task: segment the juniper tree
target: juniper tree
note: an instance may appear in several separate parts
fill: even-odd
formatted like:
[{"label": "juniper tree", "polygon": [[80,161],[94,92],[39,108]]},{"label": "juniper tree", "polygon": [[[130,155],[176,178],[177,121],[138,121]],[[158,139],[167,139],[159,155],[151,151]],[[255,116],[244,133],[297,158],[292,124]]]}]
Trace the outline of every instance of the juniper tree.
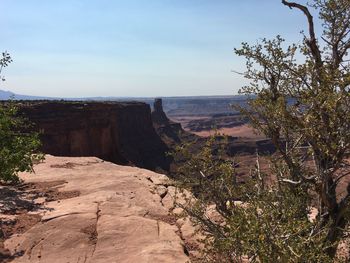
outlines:
[{"label": "juniper tree", "polygon": [[[251,80],[251,85],[243,88],[241,93],[248,94],[256,94],[257,98],[250,101],[250,108],[241,110],[244,114],[248,115],[254,127],[272,139],[288,169],[279,179],[294,186],[303,184],[313,186],[318,195],[319,207],[319,218],[322,226],[329,225],[327,241],[334,243],[342,237],[345,228],[348,224],[348,215],[350,196],[350,182],[345,193],[341,193],[337,190],[343,179],[349,174],[348,163],[350,144],[350,66],[348,58],[348,52],[350,48],[350,0],[315,0],[307,6],[297,3],[283,0],[282,3],[289,8],[299,10],[305,15],[308,25],[308,31],[304,35],[302,44],[285,46],[285,41],[279,36],[273,40],[263,39],[262,43],[254,46],[244,43],[241,49],[237,49],[236,53],[247,58],[247,70],[244,76]],[[316,34],[311,8],[318,11],[323,30],[319,38]],[[313,161],[313,170],[306,163],[311,157]],[[330,255],[334,255],[336,246],[332,246],[329,250]]]},{"label": "juniper tree", "polygon": [[[348,231],[350,216],[350,183],[344,180],[350,176],[349,154],[350,146],[350,67],[349,60],[350,38],[350,0],[313,0],[307,5],[284,0],[281,3],[290,9],[302,12],[306,18],[307,30],[302,33],[302,40],[300,44],[289,44],[280,36],[270,40],[262,39],[260,43],[253,45],[244,42],[241,48],[235,49],[235,53],[246,58],[247,69],[243,74],[251,83],[241,89],[241,93],[249,96],[248,107],[240,108],[241,113],[249,119],[252,126],[271,140],[278,151],[271,159],[271,170],[269,176],[275,177],[275,182],[269,186],[263,185],[263,175],[259,172],[247,181],[243,191],[233,178],[234,172],[227,176],[227,167],[217,179],[209,180],[200,177],[213,163],[184,167],[193,174],[196,168],[198,176],[194,179],[186,178],[182,187],[197,185],[197,191],[206,193],[203,199],[197,192],[197,201],[189,201],[188,206],[182,206],[193,219],[203,227],[208,235],[209,250],[214,256],[210,260],[239,262],[244,254],[252,261],[267,262],[330,262],[335,258],[338,245]],[[214,222],[205,215],[205,207],[211,203],[215,204],[218,211],[225,220],[225,225],[216,224],[216,230],[212,231]],[[227,207],[221,201],[236,197],[238,192],[241,200],[248,204],[245,208],[234,205]],[[315,28],[315,22],[312,12],[317,12],[323,30],[318,37]],[[309,220],[312,208],[318,209],[316,219]],[[213,162],[206,158],[200,157],[197,161]],[[180,172],[186,177],[186,171]]]}]

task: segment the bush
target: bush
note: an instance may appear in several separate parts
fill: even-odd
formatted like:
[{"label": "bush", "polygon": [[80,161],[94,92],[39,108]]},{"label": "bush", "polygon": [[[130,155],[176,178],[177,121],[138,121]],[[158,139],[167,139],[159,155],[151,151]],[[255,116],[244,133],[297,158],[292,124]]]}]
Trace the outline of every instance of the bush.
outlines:
[{"label": "bush", "polygon": [[[303,186],[292,187],[280,181],[273,185],[268,185],[266,178],[270,176],[261,172],[258,165],[252,174],[246,177],[244,182],[237,180],[237,175],[233,161],[226,158],[223,150],[214,152],[215,144],[215,137],[208,139],[206,144],[199,153],[193,154],[189,145],[178,147],[175,158],[189,158],[178,170],[177,179],[177,184],[180,190],[190,190],[194,196],[189,198],[185,195],[187,203],[176,203],[194,223],[199,226],[205,236],[201,262],[243,262],[248,259],[252,262],[333,262],[332,258],[327,254],[327,250],[332,244],[325,242],[327,234],[327,227],[321,227],[319,220],[311,220],[312,196],[307,194]],[[282,171],[277,161],[273,160],[276,171]],[[215,207],[214,216],[208,212],[208,207]]]},{"label": "bush", "polygon": [[13,103],[8,103],[10,104],[0,106],[0,181],[7,182],[14,182],[18,181],[18,172],[29,171],[27,172],[32,172],[33,165],[35,161],[39,161],[43,159],[43,155],[37,152],[41,144],[37,133],[27,132],[23,132],[24,130],[28,130],[28,122],[24,119],[17,116],[17,110]]},{"label": "bush", "polygon": [[[34,162],[43,159],[43,155],[37,152],[40,146],[39,134],[30,132],[29,122],[25,119],[18,116],[16,105],[12,102],[5,103],[5,102],[0,105],[0,182],[11,183],[18,181],[18,173],[25,171],[32,172]],[[10,55],[6,52],[3,52],[0,61],[0,82],[5,80],[3,76],[1,75],[2,69],[12,62]]]}]

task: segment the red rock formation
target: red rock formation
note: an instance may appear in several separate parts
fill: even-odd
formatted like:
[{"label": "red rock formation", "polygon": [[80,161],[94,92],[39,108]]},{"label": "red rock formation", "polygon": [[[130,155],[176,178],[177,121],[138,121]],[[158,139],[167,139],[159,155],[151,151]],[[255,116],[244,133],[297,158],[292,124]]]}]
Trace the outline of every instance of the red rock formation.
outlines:
[{"label": "red rock formation", "polygon": [[113,102],[31,102],[20,107],[20,113],[24,114],[29,120],[35,124],[35,129],[42,131],[43,152],[59,156],[95,156],[119,164],[132,164],[141,167],[154,170],[160,168],[167,171],[169,167],[169,161],[166,156],[167,147],[159,137],[153,128],[150,109],[148,104],[137,102],[129,102],[125,103]]},{"label": "red rock formation", "polygon": [[154,102],[154,104],[152,114],[152,120],[154,124],[162,125],[169,124],[170,122],[163,109],[162,100],[161,98],[156,98]]},{"label": "red rock formation", "polygon": [[[169,119],[168,118],[163,110],[162,101],[161,97],[154,100],[154,105],[152,113],[152,118],[153,124],[158,134],[166,144],[170,147],[175,146],[173,145],[183,141],[184,137],[188,136],[189,134],[185,132],[182,128],[180,123],[178,123],[174,122]],[[192,140],[194,136],[193,134],[191,138]]]}]

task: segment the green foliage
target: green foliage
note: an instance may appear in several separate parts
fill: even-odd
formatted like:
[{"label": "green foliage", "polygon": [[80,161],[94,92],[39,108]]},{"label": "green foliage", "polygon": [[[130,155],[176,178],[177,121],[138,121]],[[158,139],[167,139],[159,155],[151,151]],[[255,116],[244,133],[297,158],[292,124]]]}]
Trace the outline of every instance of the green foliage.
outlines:
[{"label": "green foliage", "polygon": [[7,51],[3,52],[2,53],[2,57],[0,59],[0,82],[5,80],[4,76],[1,74],[3,69],[9,65],[12,61],[11,57]]},{"label": "green foliage", "polygon": [[[241,109],[242,113],[250,118],[253,127],[262,132],[273,141],[279,152],[281,161],[285,168],[283,173],[279,173],[279,180],[289,184],[291,188],[300,187],[306,192],[311,188],[316,194],[318,198],[316,206],[320,212],[317,218],[324,230],[328,232],[324,242],[330,242],[333,246],[327,249],[329,256],[334,257],[338,243],[343,237],[349,224],[350,192],[350,183],[347,192],[340,193],[339,189],[349,170],[348,156],[350,148],[350,66],[347,60],[348,52],[350,48],[350,2],[346,0],[313,0],[309,7],[296,3],[283,0],[282,3],[292,9],[298,9],[306,16],[308,23],[308,31],[300,45],[286,45],[284,40],[279,36],[273,40],[263,40],[261,44],[251,46],[244,43],[241,49],[236,49],[237,54],[247,59],[247,70],[245,75],[251,82],[251,86],[243,88],[241,92],[248,95],[255,94],[256,98],[250,100],[248,109]],[[309,8],[313,8],[319,12],[319,17],[322,22],[323,30],[321,38],[317,38],[314,27],[314,22]]]},{"label": "green foliage", "polygon": [[28,128],[28,122],[24,119],[17,116],[17,108],[11,103],[9,104],[0,106],[0,181],[7,182],[14,182],[18,181],[18,172],[28,171],[32,173],[33,163],[42,159],[43,155],[37,152],[41,144],[37,133],[27,132],[22,131]]},{"label": "green foliage", "polygon": [[[190,200],[183,208],[207,233],[207,244],[206,255],[209,261],[226,262],[238,262],[244,256],[254,262],[333,262],[336,255],[338,245],[344,238],[349,229],[350,213],[350,184],[343,180],[349,176],[350,128],[350,65],[348,60],[350,47],[350,0],[314,0],[306,6],[293,2],[282,0],[282,4],[292,9],[296,9],[302,12],[308,24],[308,32],[303,34],[303,42],[289,45],[279,36],[272,40],[264,39],[256,45],[242,44],[241,49],[234,49],[237,55],[245,57],[247,70],[244,74],[251,84],[242,88],[241,93],[249,97],[248,108],[238,108],[255,129],[267,136],[276,145],[277,152],[271,159],[271,169],[269,176],[275,180],[268,186],[258,166],[256,172],[242,185],[236,184],[233,171],[210,156],[210,150],[205,148],[199,156],[194,156],[184,167],[189,178],[180,180],[183,188],[195,190],[197,199]],[[206,208],[213,204],[224,221],[219,224],[206,215]],[[323,31],[321,37],[317,37],[311,11],[318,11]],[[309,216],[311,210],[317,211],[316,217],[310,221]],[[236,206],[233,200],[244,202]],[[185,171],[179,171],[186,176]]]},{"label": "green foliage", "polygon": [[[312,199],[301,186],[290,188],[288,184],[282,182],[268,186],[265,179],[266,175],[260,172],[258,164],[254,173],[244,179],[244,183],[238,180],[234,162],[226,159],[223,149],[218,151],[213,149],[217,148],[215,145],[216,137],[211,137],[199,153],[193,154],[190,145],[184,145],[178,148],[174,158],[189,158],[178,170],[177,183],[180,189],[192,191],[194,197],[182,196],[188,201],[184,204],[177,203],[192,220],[196,224],[202,229],[205,237],[202,262],[243,262],[248,259],[252,262],[333,262],[326,251],[330,244],[325,241],[327,233],[319,224],[318,220],[310,220]],[[215,212],[209,213],[211,207],[215,207]]]},{"label": "green foliage", "polygon": [[[25,171],[32,172],[34,162],[39,161],[43,159],[43,155],[37,152],[40,146],[39,134],[28,131],[30,130],[28,121],[18,116],[16,107],[12,101],[8,103],[2,103],[0,106],[0,182],[11,183],[18,181],[18,173]],[[10,55],[6,52],[4,52],[0,61],[0,74],[1,74],[2,69],[12,62]],[[0,82],[4,80],[2,74]]]}]

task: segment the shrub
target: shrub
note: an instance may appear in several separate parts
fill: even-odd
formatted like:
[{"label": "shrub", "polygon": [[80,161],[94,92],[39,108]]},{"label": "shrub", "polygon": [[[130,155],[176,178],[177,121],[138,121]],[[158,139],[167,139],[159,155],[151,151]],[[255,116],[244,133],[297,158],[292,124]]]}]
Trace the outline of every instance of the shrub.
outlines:
[{"label": "shrub", "polygon": [[[32,172],[33,170],[33,163],[43,159],[43,155],[37,152],[40,146],[39,136],[37,133],[29,132],[29,122],[25,119],[18,116],[16,105],[12,102],[7,103],[3,102],[0,106],[0,182],[17,182],[19,178],[17,177],[19,172],[27,171]],[[12,60],[8,53],[4,52],[0,61],[0,75],[2,80],[5,80],[1,74],[1,70],[9,64]]]}]

